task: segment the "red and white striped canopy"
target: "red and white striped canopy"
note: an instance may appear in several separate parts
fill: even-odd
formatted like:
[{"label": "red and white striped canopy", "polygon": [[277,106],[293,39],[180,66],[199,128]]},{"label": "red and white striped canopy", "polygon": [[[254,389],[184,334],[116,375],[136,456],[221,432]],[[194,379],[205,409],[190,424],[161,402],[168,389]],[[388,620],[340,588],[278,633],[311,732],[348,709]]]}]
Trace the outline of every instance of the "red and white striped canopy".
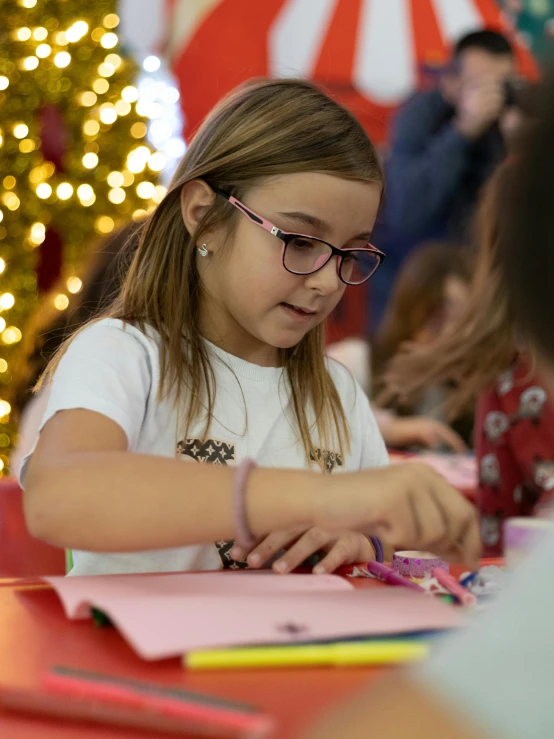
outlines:
[{"label": "red and white striped canopy", "polygon": [[180,84],[183,109],[186,119],[185,135],[189,136],[219,98],[242,81],[253,76],[300,76],[320,83],[357,114],[376,143],[384,140],[389,117],[397,105],[421,84],[424,66],[439,66],[447,60],[452,43],[466,32],[486,27],[502,30],[515,38],[521,72],[528,76],[536,76],[534,60],[522,40],[513,34],[495,0],[166,0],[170,29],[168,37],[171,62]]}]

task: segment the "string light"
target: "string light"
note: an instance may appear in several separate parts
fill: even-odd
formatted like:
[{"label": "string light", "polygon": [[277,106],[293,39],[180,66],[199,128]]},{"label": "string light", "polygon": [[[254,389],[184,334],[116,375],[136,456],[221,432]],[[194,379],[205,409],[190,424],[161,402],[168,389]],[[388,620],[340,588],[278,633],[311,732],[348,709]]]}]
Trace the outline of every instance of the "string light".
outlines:
[{"label": "string light", "polygon": [[57,310],[62,311],[68,308],[69,303],[69,299],[67,295],[60,293],[54,299],[54,305]]},{"label": "string light", "polygon": [[8,369],[8,364],[5,359],[0,359],[0,373],[3,373],[7,371]]},{"label": "string light", "polygon": [[100,124],[96,120],[92,120],[92,119],[85,122],[83,126],[83,132],[88,136],[94,136],[99,133],[100,128]]},{"label": "string light", "polygon": [[[3,332],[7,325],[5,320],[3,319],[5,318],[0,318],[0,333]],[[3,360],[6,365],[6,369],[7,367],[7,363]],[[0,370],[1,372],[6,371],[4,370]]]},{"label": "string light", "polygon": [[31,139],[25,139],[19,143],[19,150],[23,153],[28,153],[32,152],[35,148],[35,142]]},{"label": "string light", "polygon": [[113,13],[106,15],[104,19],[103,18],[103,23],[106,28],[111,29],[117,27],[120,21],[119,17],[116,14]]},{"label": "string light", "polygon": [[108,175],[107,180],[108,184],[113,188],[118,188],[123,186],[124,182],[124,176],[121,172],[117,171],[113,171]]},{"label": "string light", "polygon": [[94,92],[90,91],[86,91],[81,95],[80,100],[82,105],[86,107],[90,107],[94,105],[97,100],[97,96]]},{"label": "string light", "polygon": [[81,39],[88,31],[88,24],[83,21],[76,21],[66,32],[66,38],[69,43],[75,43]]},{"label": "string light", "polygon": [[33,30],[32,35],[35,40],[40,41],[44,41],[48,36],[48,32],[46,28],[42,27],[38,27]]},{"label": "string light", "polygon": [[95,228],[98,233],[103,234],[107,234],[114,230],[115,224],[112,218],[108,216],[102,216],[95,221]]},{"label": "string light", "polygon": [[44,58],[48,57],[51,53],[52,49],[50,45],[43,43],[38,46],[36,50],[36,56],[40,58]]},{"label": "string light", "polygon": [[19,4],[23,6],[25,8],[29,9],[33,8],[37,4],[37,0],[19,0]]},{"label": "string light", "polygon": [[6,265],[5,260],[0,258],[0,274],[1,274],[5,271]]},{"label": "string light", "polygon": [[17,343],[21,340],[22,336],[20,329],[14,326],[10,326],[4,330],[2,334],[2,340],[7,344],[12,344]]},{"label": "string light", "polygon": [[33,245],[37,246],[44,242],[46,232],[46,228],[44,224],[40,222],[35,222],[31,227],[31,231],[29,239]]},{"label": "string light", "polygon": [[98,164],[99,159],[97,154],[93,153],[94,152],[89,152],[83,156],[82,161],[84,167],[88,169],[94,169]]},{"label": "string light", "polygon": [[7,89],[9,85],[9,78],[3,75],[0,75],[0,91]]},{"label": "string light", "polygon": [[59,52],[54,58],[54,64],[59,68],[65,68],[70,64],[71,60],[71,55],[67,52]]},{"label": "string light", "polygon": [[166,158],[161,152],[157,152],[152,154],[148,160],[148,166],[150,170],[155,172],[159,172],[163,170],[166,164]]},{"label": "string light", "polygon": [[39,59],[35,56],[29,56],[23,60],[21,67],[26,71],[31,71],[37,68],[39,63]]},{"label": "string light", "polygon": [[15,298],[11,293],[7,292],[0,295],[0,310],[8,310],[12,308],[15,303]]},{"label": "string light", "polygon": [[150,199],[155,192],[155,188],[154,184],[150,182],[145,181],[137,184],[136,191],[138,196],[143,199]]},{"label": "string light", "polygon": [[56,43],[61,46],[64,46],[68,44],[68,40],[65,32],[61,31],[63,32],[58,32],[56,35]]},{"label": "string light", "polygon": [[0,400],[0,417],[4,417],[10,414],[11,410],[11,406],[8,402],[4,400]]},{"label": "string light", "polygon": [[119,116],[123,116],[128,115],[131,111],[131,104],[123,100],[116,101],[115,108],[116,112]]},{"label": "string light", "polygon": [[64,182],[59,184],[56,190],[57,196],[62,200],[68,200],[72,196],[73,192],[73,187],[69,182]]},{"label": "string light", "polygon": [[31,37],[31,29],[27,27],[22,27],[17,30],[16,34],[16,38],[21,41],[26,41],[30,39]]},{"label": "string light", "polygon": [[78,277],[75,276],[68,278],[66,285],[68,290],[71,294],[76,294],[81,291],[83,284],[81,280]]},{"label": "string light", "polygon": [[160,67],[161,63],[160,59],[156,56],[147,56],[143,63],[143,68],[148,72],[153,72],[157,71]]},{"label": "string light", "polygon": [[98,73],[103,77],[111,77],[115,73],[116,69],[113,65],[107,62],[104,62],[98,66]]},{"label": "string light", "polygon": [[117,113],[114,106],[110,104],[106,104],[101,107],[100,112],[100,120],[104,123],[109,125],[114,123],[117,118]]},{"label": "string light", "polygon": [[131,126],[130,133],[133,138],[142,139],[147,133],[147,127],[145,123],[141,122],[136,122]]},{"label": "string light", "polygon": [[133,86],[126,86],[121,93],[121,98],[125,101],[129,103],[135,103],[138,99],[138,89]]},{"label": "string light", "polygon": [[110,49],[115,47],[118,42],[118,38],[116,34],[112,32],[104,33],[100,41],[101,46],[106,49]]},{"label": "string light", "polygon": [[117,54],[113,53],[106,55],[105,62],[111,65],[116,69],[117,69],[121,66],[122,62],[122,61],[121,57]]},{"label": "string light", "polygon": [[124,190],[120,187],[116,187],[111,189],[108,194],[108,198],[111,202],[115,204],[119,204],[123,202],[126,198],[126,194]]},{"label": "string light", "polygon": [[92,86],[95,93],[101,94],[105,94],[109,89],[109,82],[103,78],[99,78],[94,81]]},{"label": "string light", "polygon": [[52,187],[47,183],[40,183],[36,189],[36,193],[38,197],[42,199],[46,199],[50,197],[52,193]]}]

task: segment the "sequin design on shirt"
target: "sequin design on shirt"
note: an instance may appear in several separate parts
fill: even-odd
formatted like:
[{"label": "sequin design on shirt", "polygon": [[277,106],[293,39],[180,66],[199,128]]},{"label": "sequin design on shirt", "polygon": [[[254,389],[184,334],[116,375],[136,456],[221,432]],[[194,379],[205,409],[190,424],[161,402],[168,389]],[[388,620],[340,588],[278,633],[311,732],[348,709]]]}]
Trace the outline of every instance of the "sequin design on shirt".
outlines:
[{"label": "sequin design on shirt", "polygon": [[[205,439],[188,438],[177,443],[177,454],[190,458],[202,464],[226,465],[235,462],[235,448],[234,444],[211,438]],[[235,561],[230,554],[235,542],[225,540],[215,542],[216,547],[224,569],[244,569],[248,567],[246,561]]]}]

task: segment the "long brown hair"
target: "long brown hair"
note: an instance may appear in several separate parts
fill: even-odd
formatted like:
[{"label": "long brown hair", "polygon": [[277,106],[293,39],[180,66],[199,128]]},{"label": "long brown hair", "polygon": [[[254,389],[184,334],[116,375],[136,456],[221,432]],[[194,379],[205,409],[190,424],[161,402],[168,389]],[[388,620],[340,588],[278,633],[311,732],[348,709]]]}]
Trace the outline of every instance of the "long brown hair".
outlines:
[{"label": "long brown hair", "polygon": [[448,277],[456,277],[469,285],[471,277],[471,257],[467,250],[446,243],[432,242],[419,247],[410,254],[403,264],[396,280],[381,324],[372,344],[372,374],[375,389],[379,388],[379,379],[388,363],[397,353],[402,344],[414,339],[435,317],[439,317],[445,298],[444,292]]},{"label": "long brown hair", "polygon": [[[161,371],[160,398],[167,398],[173,392],[177,408],[183,408],[186,430],[206,408],[206,434],[212,417],[216,387],[208,351],[198,328],[201,285],[196,264],[195,246],[206,232],[225,226],[231,234],[239,214],[225,199],[217,198],[193,234],[187,232],[181,215],[180,194],[183,184],[200,178],[213,187],[242,199],[247,191],[268,177],[301,172],[317,172],[365,182],[383,184],[383,173],[372,143],[355,117],[307,81],[288,80],[255,80],[241,86],[221,101],[198,130],[176,172],[167,194],[145,224],[137,250],[121,293],[107,315],[135,324],[142,330],[152,326],[161,336]],[[349,446],[350,434],[341,400],[324,362],[323,329],[321,325],[309,332],[295,347],[280,351],[281,359],[290,380],[292,399],[300,436],[308,459],[315,446],[307,409],[312,404],[320,443],[338,443],[340,452]],[[63,350],[48,371],[54,370]]]},{"label": "long brown hair", "polygon": [[504,164],[497,171],[485,189],[478,220],[479,248],[476,265],[466,309],[449,331],[430,344],[423,346],[411,345],[393,359],[387,370],[385,378],[386,390],[380,401],[394,397],[407,401],[413,400],[427,387],[448,382],[453,382],[453,388],[446,402],[445,409],[451,419],[472,407],[479,392],[494,383],[499,374],[507,370],[514,361],[515,342],[513,321],[499,265],[499,238],[511,173],[510,164]]}]

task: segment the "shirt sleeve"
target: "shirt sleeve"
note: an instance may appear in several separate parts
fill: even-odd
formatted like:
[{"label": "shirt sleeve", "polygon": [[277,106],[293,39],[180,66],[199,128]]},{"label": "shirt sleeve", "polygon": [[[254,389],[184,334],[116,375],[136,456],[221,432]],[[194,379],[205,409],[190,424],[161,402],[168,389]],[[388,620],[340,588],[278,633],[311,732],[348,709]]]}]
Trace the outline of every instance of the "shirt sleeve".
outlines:
[{"label": "shirt sleeve", "polygon": [[136,329],[118,322],[105,322],[101,321],[91,325],[76,336],[62,357],[49,386],[49,398],[46,411],[35,433],[35,440],[31,449],[22,462],[19,481],[23,481],[27,465],[36,445],[41,430],[54,415],[62,410],[81,409],[93,411],[108,417],[120,426],[126,435],[129,449],[133,449],[136,445],[146,410],[152,382],[151,359],[148,349],[148,339]]},{"label": "shirt sleeve", "polygon": [[477,617],[462,632],[445,637],[427,664],[416,669],[413,674],[421,686],[442,702],[449,704],[452,712],[468,717],[495,736],[505,739],[551,739],[554,735],[554,702],[551,695],[554,682],[554,640],[551,635],[554,616],[554,587],[552,577],[552,563],[554,559],[554,533],[550,533],[515,574],[513,583],[483,615]]},{"label": "shirt sleeve", "polygon": [[479,474],[478,503],[484,557],[497,557],[502,555],[502,524],[507,517],[524,515],[522,503],[524,482],[521,469],[513,453],[513,448],[510,442],[510,422],[497,391],[492,389],[481,394],[478,402],[474,437]]}]

